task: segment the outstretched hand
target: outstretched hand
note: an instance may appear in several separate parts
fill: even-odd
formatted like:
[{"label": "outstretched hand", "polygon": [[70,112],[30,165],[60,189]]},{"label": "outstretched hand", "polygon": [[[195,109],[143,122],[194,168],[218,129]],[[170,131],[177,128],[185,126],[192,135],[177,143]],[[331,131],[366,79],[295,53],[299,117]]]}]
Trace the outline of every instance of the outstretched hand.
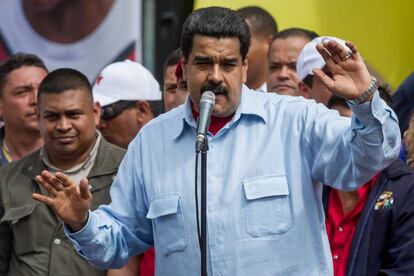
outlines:
[{"label": "outstretched hand", "polygon": [[83,228],[87,221],[88,217],[88,211],[91,206],[92,196],[88,186],[88,180],[83,178],[78,186],[76,183],[63,173],[58,172],[54,175],[46,170],[36,177],[36,181],[44,187],[49,192],[49,196],[35,193],[32,195],[33,199],[37,200],[46,204],[51,207],[55,214],[70,227],[72,231],[77,231]]},{"label": "outstretched hand", "polygon": [[330,40],[316,46],[317,49],[325,61],[328,68],[332,74],[332,78],[325,74],[322,70],[318,69],[313,70],[314,75],[319,78],[326,87],[333,93],[345,99],[353,99],[359,96],[368,89],[372,79],[370,74],[362,59],[362,58],[358,50],[354,44],[350,42],[346,42],[346,46],[348,46],[351,52],[340,45],[340,44],[333,40]]}]

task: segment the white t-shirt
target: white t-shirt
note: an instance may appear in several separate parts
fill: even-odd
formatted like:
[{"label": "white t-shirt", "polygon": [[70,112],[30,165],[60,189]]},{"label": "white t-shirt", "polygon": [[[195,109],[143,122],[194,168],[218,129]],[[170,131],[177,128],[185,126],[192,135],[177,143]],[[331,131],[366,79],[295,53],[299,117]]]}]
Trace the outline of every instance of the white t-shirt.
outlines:
[{"label": "white t-shirt", "polygon": [[7,46],[12,53],[19,52],[33,53],[42,58],[49,70],[53,70],[57,68],[66,67],[77,69],[86,75],[90,81],[94,80],[102,69],[106,65],[116,61],[125,59],[129,54],[135,54],[136,60],[141,60],[141,0],[116,0],[107,15],[98,27],[89,35],[85,38],[73,43],[57,43],[46,39],[38,34],[32,27],[26,18],[23,9],[21,0],[0,0],[0,34]]}]

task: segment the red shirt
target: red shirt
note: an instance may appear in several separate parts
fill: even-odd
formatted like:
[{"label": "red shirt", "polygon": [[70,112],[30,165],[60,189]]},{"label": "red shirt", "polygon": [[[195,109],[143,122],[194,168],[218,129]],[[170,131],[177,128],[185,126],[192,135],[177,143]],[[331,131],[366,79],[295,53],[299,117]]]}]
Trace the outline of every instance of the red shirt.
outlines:
[{"label": "red shirt", "polygon": [[345,276],[347,267],[348,259],[356,226],[367,200],[370,192],[378,177],[378,173],[372,179],[357,190],[359,199],[353,210],[346,214],[344,214],[338,191],[334,189],[331,190],[329,195],[328,212],[326,219],[326,227],[332,255],[334,270],[334,276]]},{"label": "red shirt", "polygon": [[144,253],[142,258],[140,262],[140,271],[139,276],[153,276],[155,275],[154,268],[155,256],[155,252],[154,248],[150,248]]},{"label": "red shirt", "polygon": [[[210,127],[209,125],[208,131],[212,133],[214,135],[216,135],[218,131],[222,128],[232,119],[233,115],[233,114],[227,117],[221,117],[211,116]],[[192,104],[192,111],[194,119],[197,121],[199,114],[200,113],[195,110],[194,109]]]}]

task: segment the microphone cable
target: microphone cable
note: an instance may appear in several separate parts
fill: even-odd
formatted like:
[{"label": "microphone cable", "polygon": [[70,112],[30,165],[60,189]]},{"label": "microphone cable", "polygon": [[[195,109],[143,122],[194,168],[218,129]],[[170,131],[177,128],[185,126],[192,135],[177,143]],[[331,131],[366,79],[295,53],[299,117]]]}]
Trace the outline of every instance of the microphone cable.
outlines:
[{"label": "microphone cable", "polygon": [[196,152],[195,163],[195,198],[196,214],[197,228],[198,238],[200,249],[201,251],[201,239],[199,215],[199,209],[198,202],[199,204],[198,195],[198,168],[199,152]]}]

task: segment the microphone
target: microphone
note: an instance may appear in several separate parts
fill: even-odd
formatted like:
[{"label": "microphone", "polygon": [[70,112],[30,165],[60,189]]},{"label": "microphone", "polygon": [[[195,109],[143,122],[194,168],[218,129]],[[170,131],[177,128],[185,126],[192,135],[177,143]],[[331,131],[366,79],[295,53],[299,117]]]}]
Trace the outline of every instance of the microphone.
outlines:
[{"label": "microphone", "polygon": [[210,118],[215,102],[215,95],[213,92],[209,91],[204,91],[201,97],[199,108],[199,116],[197,124],[196,150],[197,153],[200,152],[206,140],[206,135],[208,128],[210,124]]}]

